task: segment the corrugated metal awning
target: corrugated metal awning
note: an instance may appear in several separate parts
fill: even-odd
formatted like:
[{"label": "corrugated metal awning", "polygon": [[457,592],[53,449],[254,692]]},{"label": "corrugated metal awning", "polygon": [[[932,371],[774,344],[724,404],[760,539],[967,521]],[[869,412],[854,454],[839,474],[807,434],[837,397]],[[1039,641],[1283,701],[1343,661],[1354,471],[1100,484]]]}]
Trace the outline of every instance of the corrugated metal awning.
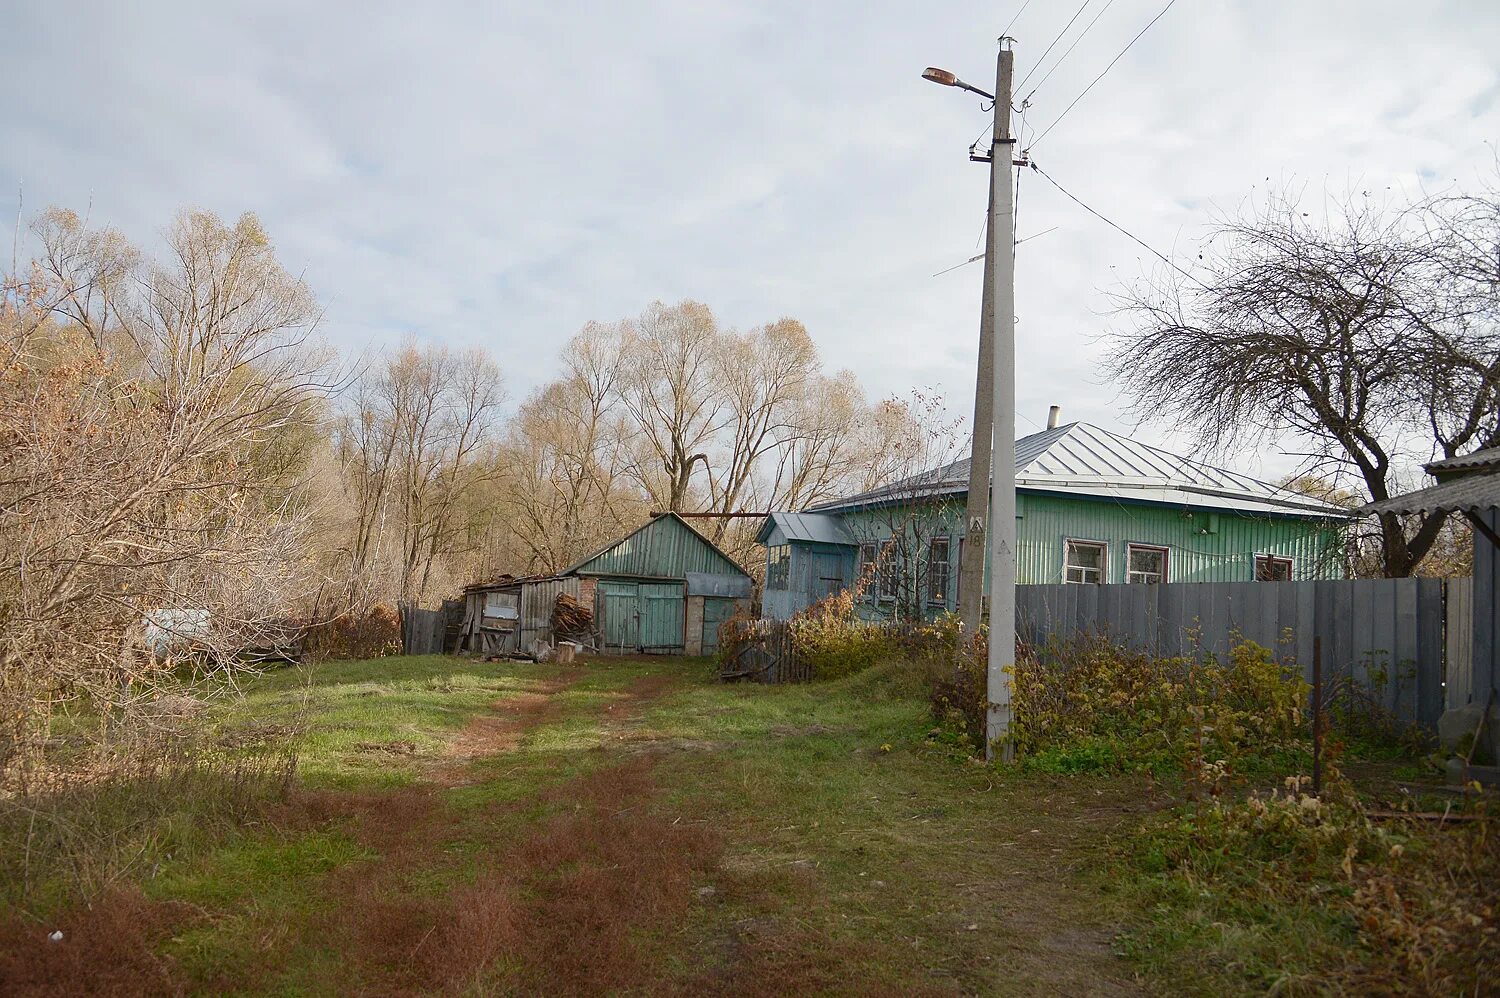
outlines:
[{"label": "corrugated metal awning", "polygon": [[1449,512],[1469,512],[1476,513],[1500,507],[1500,470],[1486,473],[1474,473],[1410,493],[1364,506],[1357,512],[1370,515],[1385,513],[1403,514]]}]

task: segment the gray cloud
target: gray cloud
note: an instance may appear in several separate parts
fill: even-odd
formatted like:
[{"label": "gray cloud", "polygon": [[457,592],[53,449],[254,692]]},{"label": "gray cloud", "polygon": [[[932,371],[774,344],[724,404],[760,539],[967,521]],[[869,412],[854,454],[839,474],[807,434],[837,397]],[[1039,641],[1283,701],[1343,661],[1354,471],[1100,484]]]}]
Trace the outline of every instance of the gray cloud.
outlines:
[{"label": "gray cloud", "polygon": [[[24,180],[26,207],[92,205],[93,217],[149,244],[179,206],[260,213],[290,266],[304,270],[328,309],[327,334],[345,349],[375,348],[407,334],[493,349],[520,392],[550,377],[559,345],[585,321],[633,314],[651,299],[701,298],[738,327],[792,314],[806,322],[831,367],[851,367],[877,394],[935,385],[962,411],[970,388],[981,266],[931,276],[976,252],[987,177],[964,153],[986,121],[976,100],[923,83],[918,71],[935,63],[981,82],[993,73],[993,38],[1016,4],[698,3],[481,5],[35,2],[0,11],[6,105],[0,112],[0,188],[8,202]],[[1471,183],[1491,167],[1500,123],[1500,74],[1489,48],[1500,33],[1500,6],[1478,3],[1347,2],[1178,4],[1035,149],[1035,159],[1079,196],[1156,246],[1186,252],[1207,217],[1289,177],[1330,190]],[[1096,367],[1110,288],[1152,266],[1150,256],[1029,175],[1021,187],[1020,234],[1056,230],[1023,246],[1017,261],[1021,429],[1061,401],[1070,417],[1129,427],[1122,404]],[[1158,9],[1156,0],[1119,0],[1034,96],[1027,129],[1043,129]],[[1024,74],[1075,8],[1034,1],[1013,29]],[[1242,456],[1241,466],[1273,472],[1285,461]],[[1168,427],[1149,426],[1140,435],[1174,444]]]}]

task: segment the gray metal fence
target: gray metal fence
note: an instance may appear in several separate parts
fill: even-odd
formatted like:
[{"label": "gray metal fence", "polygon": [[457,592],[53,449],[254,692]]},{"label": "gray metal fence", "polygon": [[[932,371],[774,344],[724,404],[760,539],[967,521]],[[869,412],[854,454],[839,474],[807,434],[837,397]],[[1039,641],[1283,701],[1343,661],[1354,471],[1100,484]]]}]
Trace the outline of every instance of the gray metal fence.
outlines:
[{"label": "gray metal fence", "polygon": [[1125,646],[1165,656],[1203,654],[1226,655],[1237,636],[1261,644],[1298,663],[1311,680],[1313,638],[1322,638],[1324,680],[1349,676],[1395,716],[1433,728],[1445,707],[1444,680],[1449,670],[1467,675],[1468,661],[1447,661],[1459,644],[1448,641],[1448,629],[1470,627],[1464,600],[1450,597],[1444,579],[1399,579],[1139,585],[1033,585],[1017,587],[1017,635],[1037,646],[1096,633]]}]

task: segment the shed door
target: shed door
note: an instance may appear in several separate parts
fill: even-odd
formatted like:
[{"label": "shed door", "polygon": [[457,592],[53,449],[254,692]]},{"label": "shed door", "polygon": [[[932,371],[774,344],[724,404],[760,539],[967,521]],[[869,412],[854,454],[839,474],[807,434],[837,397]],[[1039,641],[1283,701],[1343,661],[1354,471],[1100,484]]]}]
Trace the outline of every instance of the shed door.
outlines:
[{"label": "shed door", "polygon": [[680,652],[684,647],[685,602],[683,585],[679,583],[646,584],[639,584],[640,612],[640,646],[646,652]]},{"label": "shed door", "polygon": [[732,617],[735,611],[735,600],[730,598],[705,597],[704,602],[702,633],[702,650],[705,655],[717,653],[718,648],[719,628],[722,623]]},{"label": "shed door", "polygon": [[812,573],[810,589],[814,600],[820,600],[841,591],[847,587],[844,577],[844,560],[841,554],[821,551],[814,553],[812,560]]},{"label": "shed door", "polygon": [[638,586],[634,583],[600,582],[599,587],[599,596],[603,618],[603,635],[606,648],[627,651],[639,650],[639,629]]}]

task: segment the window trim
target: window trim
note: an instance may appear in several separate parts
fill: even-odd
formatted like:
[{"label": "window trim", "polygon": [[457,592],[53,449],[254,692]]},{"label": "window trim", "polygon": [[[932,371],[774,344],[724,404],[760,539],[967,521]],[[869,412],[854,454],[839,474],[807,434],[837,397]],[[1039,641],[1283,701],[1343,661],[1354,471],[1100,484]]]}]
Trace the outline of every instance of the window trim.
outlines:
[{"label": "window trim", "polygon": [[[1063,542],[1062,563],[1064,584],[1087,585],[1093,584],[1098,585],[1107,584],[1109,580],[1109,566],[1110,556],[1109,545],[1108,541],[1076,537],[1065,537]],[[1101,563],[1099,568],[1100,578],[1097,583],[1083,582],[1074,582],[1068,579],[1069,564],[1068,559],[1069,547],[1073,545],[1089,546],[1100,549],[1102,553]]]},{"label": "window trim", "polygon": [[[856,559],[856,584],[868,584],[862,595],[872,602],[878,600],[878,543],[874,541],[862,541],[858,544]],[[869,568],[875,566],[874,572]]]},{"label": "window trim", "polygon": [[1295,558],[1291,556],[1281,555],[1269,552],[1259,552],[1254,555],[1252,561],[1252,581],[1265,582],[1284,581],[1275,579],[1261,579],[1259,569],[1263,560],[1273,564],[1284,563],[1287,567],[1287,581],[1295,581]]},{"label": "window trim", "polygon": [[[1164,584],[1170,581],[1170,567],[1171,563],[1170,548],[1164,545],[1150,544],[1138,542],[1126,542],[1125,583],[1130,584]],[[1157,583],[1137,582],[1131,579],[1131,555],[1135,550],[1158,552],[1162,555],[1162,565],[1161,576]]]},{"label": "window trim", "polygon": [[[935,535],[929,539],[926,578],[926,605],[947,607],[950,588],[952,545],[952,538],[947,535]],[[933,580],[933,566],[939,563],[934,561],[932,554],[933,548],[939,541],[943,544],[944,556],[940,564],[943,566],[942,585],[942,594],[939,599],[934,591]]]},{"label": "window trim", "polygon": [[877,543],[876,595],[879,602],[895,602],[900,594],[900,578],[894,570],[894,560],[887,555],[896,548],[896,538],[890,537]]}]

